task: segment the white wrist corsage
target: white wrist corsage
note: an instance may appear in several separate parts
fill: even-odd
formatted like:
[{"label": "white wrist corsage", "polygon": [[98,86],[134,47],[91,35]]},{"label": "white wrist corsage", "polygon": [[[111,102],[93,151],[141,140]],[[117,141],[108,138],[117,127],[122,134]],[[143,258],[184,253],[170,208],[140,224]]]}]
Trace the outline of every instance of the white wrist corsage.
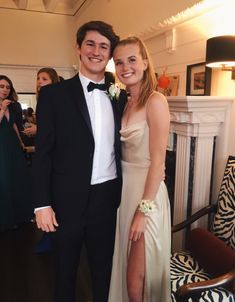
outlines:
[{"label": "white wrist corsage", "polygon": [[155,206],[154,201],[148,200],[140,200],[140,201],[138,205],[138,210],[144,214],[145,216],[149,216],[154,212],[156,211],[156,204]]},{"label": "white wrist corsage", "polygon": [[116,100],[116,102],[119,98],[120,92],[121,90],[118,84],[116,83],[117,84],[112,83],[108,89],[108,96],[109,96],[111,100]]}]

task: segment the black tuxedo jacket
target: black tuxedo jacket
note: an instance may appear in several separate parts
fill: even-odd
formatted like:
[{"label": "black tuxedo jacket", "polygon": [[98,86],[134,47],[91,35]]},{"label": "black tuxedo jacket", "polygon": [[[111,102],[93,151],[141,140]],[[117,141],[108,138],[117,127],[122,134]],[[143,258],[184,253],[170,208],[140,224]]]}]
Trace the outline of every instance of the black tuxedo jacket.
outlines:
[{"label": "black tuxedo jacket", "polygon": [[[41,89],[36,111],[37,119],[36,151],[33,163],[33,180],[34,208],[51,205],[56,213],[58,219],[69,219],[78,218],[83,214],[85,210],[89,192],[92,170],[94,147],[94,142],[89,114],[82,86],[78,74],[74,77],[57,84],[48,85]],[[115,149],[117,172],[118,178],[121,179],[120,150],[120,138],[119,133],[121,116],[126,99],[126,97],[111,101],[112,105],[115,124]]]}]

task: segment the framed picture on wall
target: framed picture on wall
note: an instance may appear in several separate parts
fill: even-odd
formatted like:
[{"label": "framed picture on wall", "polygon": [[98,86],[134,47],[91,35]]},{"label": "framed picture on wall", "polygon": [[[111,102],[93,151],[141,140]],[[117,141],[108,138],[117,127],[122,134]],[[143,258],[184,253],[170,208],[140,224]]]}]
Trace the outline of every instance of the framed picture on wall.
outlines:
[{"label": "framed picture on wall", "polygon": [[205,61],[201,63],[199,63],[187,66],[186,88],[186,95],[192,95],[190,96],[196,95],[200,96],[201,95],[210,95],[211,79],[211,68],[206,67]]},{"label": "framed picture on wall", "polygon": [[[161,88],[159,84],[159,81],[156,90],[160,92],[166,96],[176,96],[178,95],[179,79],[179,75],[169,75],[164,77],[169,81],[166,86],[165,88]],[[159,74],[155,73],[155,74],[158,82],[158,75]]]}]

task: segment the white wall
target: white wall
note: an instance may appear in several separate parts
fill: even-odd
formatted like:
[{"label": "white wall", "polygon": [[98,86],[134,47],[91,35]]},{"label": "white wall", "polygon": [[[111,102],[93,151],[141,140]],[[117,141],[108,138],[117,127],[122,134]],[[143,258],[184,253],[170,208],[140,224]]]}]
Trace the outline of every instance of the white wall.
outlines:
[{"label": "white wall", "polygon": [[78,64],[77,62],[75,45],[76,37],[73,17],[43,13],[32,12],[21,10],[16,10],[0,9],[1,46],[0,49],[0,74],[5,74],[10,77],[13,82],[17,92],[35,92],[35,84],[37,71],[42,67],[50,67],[55,68],[59,75],[65,78],[69,78],[74,75],[75,71],[73,66]]},{"label": "white wall", "polygon": [[62,67],[69,67],[76,63],[75,52],[75,34],[74,21],[73,17],[44,13],[30,12],[22,10],[14,10],[0,9],[1,46],[0,49],[0,64],[27,65]]},{"label": "white wall", "polygon": [[[167,66],[167,75],[180,74],[180,83],[178,95],[185,95],[186,91],[186,71],[187,65],[193,64],[205,61],[206,51],[206,42],[208,38],[219,35],[226,34],[235,34],[235,18],[230,18],[229,11],[235,10],[235,2],[228,1],[224,0],[219,6],[189,20],[176,23],[161,29],[156,27],[155,34],[149,35],[147,31],[142,36],[148,48],[153,60],[156,72],[158,72],[160,75]],[[231,73],[213,70],[212,74],[211,91],[211,95],[217,96],[222,95],[228,96],[235,95],[235,89],[234,80],[231,80]],[[175,30],[175,51],[172,53],[168,53],[166,46],[166,33],[173,29]],[[232,2],[234,6],[230,6]]]},{"label": "white wall", "polygon": [[[36,89],[36,83],[37,71],[42,67],[47,65],[39,66],[15,65],[1,65],[0,63],[0,74],[4,74],[8,76],[12,81],[15,88],[17,92],[22,93],[35,93]],[[54,67],[58,74],[66,79],[72,77],[76,72],[73,67],[55,67],[51,65],[49,65],[50,67]]]}]

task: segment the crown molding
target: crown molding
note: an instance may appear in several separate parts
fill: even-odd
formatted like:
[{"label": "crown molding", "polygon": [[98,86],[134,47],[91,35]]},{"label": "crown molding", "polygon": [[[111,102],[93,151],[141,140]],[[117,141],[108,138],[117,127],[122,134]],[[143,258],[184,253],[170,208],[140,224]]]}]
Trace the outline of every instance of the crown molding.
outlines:
[{"label": "crown molding", "polygon": [[231,2],[231,0],[205,0],[197,3],[190,7],[189,7],[173,16],[170,17],[156,23],[151,26],[138,34],[136,35],[142,39],[146,41],[165,32],[170,30],[175,27],[181,24],[197,17],[208,12],[226,4],[227,3]]}]

